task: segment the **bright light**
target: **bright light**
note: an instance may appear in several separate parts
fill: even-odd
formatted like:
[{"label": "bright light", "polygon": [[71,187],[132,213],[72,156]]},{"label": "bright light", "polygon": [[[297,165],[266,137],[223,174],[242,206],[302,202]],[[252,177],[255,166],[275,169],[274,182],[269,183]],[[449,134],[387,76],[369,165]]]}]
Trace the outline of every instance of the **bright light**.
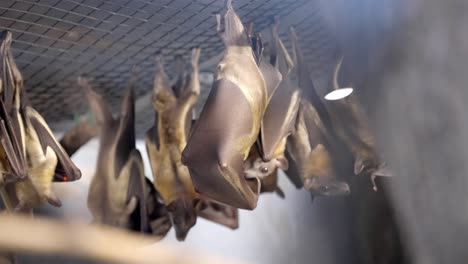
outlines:
[{"label": "bright light", "polygon": [[348,96],[353,92],[353,88],[347,87],[349,88],[343,88],[337,89],[327,94],[324,98],[327,100],[337,100],[342,99]]}]

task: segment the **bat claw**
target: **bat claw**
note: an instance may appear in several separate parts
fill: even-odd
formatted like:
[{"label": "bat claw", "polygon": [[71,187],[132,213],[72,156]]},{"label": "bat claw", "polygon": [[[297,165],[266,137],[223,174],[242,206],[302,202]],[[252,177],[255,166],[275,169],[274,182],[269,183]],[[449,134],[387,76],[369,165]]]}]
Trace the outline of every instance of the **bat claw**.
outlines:
[{"label": "bat claw", "polygon": [[59,198],[52,194],[50,194],[46,196],[47,200],[47,202],[51,205],[55,207],[61,207],[62,205],[62,203]]}]

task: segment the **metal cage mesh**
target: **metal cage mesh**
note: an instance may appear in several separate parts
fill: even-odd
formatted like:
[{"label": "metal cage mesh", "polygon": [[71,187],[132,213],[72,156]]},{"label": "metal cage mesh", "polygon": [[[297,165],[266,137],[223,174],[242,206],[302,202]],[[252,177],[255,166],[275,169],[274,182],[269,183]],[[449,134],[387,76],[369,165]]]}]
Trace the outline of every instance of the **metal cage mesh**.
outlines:
[{"label": "metal cage mesh", "polygon": [[[167,71],[170,76],[174,65],[174,55],[181,55],[186,59],[190,49],[195,46],[202,48],[201,63],[221,53],[224,47],[216,32],[214,14],[223,13],[225,9],[225,0],[198,0],[194,1],[182,0],[1,0],[0,5],[0,30],[10,30],[13,34],[13,47],[16,60],[24,76],[25,82],[32,105],[50,122],[52,129],[59,129],[61,124],[71,121],[76,114],[84,112],[87,107],[82,93],[76,83],[76,78],[81,75],[91,78],[96,89],[105,96],[114,111],[120,106],[120,100],[130,78],[132,66],[137,65],[140,69],[136,92],[137,98],[151,91],[154,72],[154,56],[159,53],[163,55]],[[273,17],[283,18],[306,5],[311,5],[308,0],[233,0],[234,7],[245,24],[253,22],[256,30],[261,31],[269,26]],[[323,36],[323,26],[318,15],[318,9],[304,11],[302,21],[293,25],[297,30],[307,58],[317,73],[324,69],[323,63],[330,62],[330,38]],[[137,116],[137,131],[140,136],[152,123],[152,109],[143,109]],[[204,88],[202,92],[206,95],[209,89]],[[283,34],[283,39],[287,40],[288,36]]]}]

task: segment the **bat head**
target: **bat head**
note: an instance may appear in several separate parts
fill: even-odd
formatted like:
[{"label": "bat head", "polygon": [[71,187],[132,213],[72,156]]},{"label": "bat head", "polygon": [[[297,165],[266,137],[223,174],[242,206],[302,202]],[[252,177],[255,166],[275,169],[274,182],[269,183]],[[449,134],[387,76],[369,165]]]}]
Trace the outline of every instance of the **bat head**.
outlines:
[{"label": "bat head", "polygon": [[171,221],[174,227],[176,235],[177,240],[184,241],[189,231],[196,223],[197,215],[194,206],[193,202],[189,199],[183,198],[174,201],[170,203],[167,207]]},{"label": "bat head", "polygon": [[341,196],[350,194],[350,189],[349,185],[345,182],[332,179],[328,177],[311,177],[304,180],[304,188],[306,189],[314,195],[327,196]]},{"label": "bat head", "polygon": [[262,179],[266,177],[276,170],[277,168],[282,169],[284,170],[288,168],[288,161],[284,157],[276,158],[266,162],[264,161],[259,157],[252,162],[246,162],[246,165],[244,167],[244,171],[246,175],[246,178],[250,179],[251,178],[257,178]]}]

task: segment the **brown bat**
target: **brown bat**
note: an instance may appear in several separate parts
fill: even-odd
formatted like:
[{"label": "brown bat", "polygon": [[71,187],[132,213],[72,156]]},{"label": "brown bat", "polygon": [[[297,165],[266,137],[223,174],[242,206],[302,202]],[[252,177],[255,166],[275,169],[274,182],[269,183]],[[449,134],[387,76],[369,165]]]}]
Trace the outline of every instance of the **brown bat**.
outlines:
[{"label": "brown bat", "polygon": [[267,106],[268,94],[265,81],[255,59],[249,39],[240,20],[233,9],[231,1],[228,1],[228,9],[224,17],[225,25],[225,32],[221,32],[221,20],[218,14],[217,19],[217,29],[226,47],[222,60],[218,65],[215,80],[213,86],[198,120],[195,124],[182,155],[182,162],[189,167],[193,182],[197,191],[206,196],[217,201],[237,208],[252,209],[256,207],[258,196],[257,190],[252,190],[249,186],[243,170],[243,165],[258,137],[262,117]]},{"label": "brown bat", "polygon": [[350,190],[349,185],[342,181],[338,180],[337,169],[340,164],[338,159],[339,151],[336,151],[334,128],[331,123],[328,111],[316,92],[306,66],[302,59],[302,56],[294,30],[291,28],[292,41],[294,54],[295,70],[299,80],[299,86],[302,90],[302,97],[295,125],[295,132],[288,138],[286,156],[291,166],[286,172],[291,181],[298,187],[303,187],[311,192],[312,195],[330,196],[343,195],[349,194]]},{"label": "brown bat", "polygon": [[287,157],[292,166],[286,170],[286,174],[297,187],[303,187],[313,195],[328,196],[346,195],[350,193],[350,189],[347,183],[337,180],[336,172],[333,165],[333,158],[327,148],[324,140],[326,132],[322,123],[314,107],[308,102],[303,100],[300,106],[295,127],[295,132],[288,138],[287,145]]},{"label": "brown bat", "polygon": [[0,152],[0,185],[10,182],[14,182],[23,179],[27,178],[27,169],[25,155],[24,129],[20,115],[20,94],[23,87],[23,78],[17,67],[11,50],[12,34],[7,31],[0,33],[0,74],[0,141],[1,145]]},{"label": "brown bat", "polygon": [[[15,203],[15,211],[30,211],[33,207],[48,201],[51,205],[60,206],[60,200],[51,192],[51,185],[54,175],[62,176],[64,172],[74,179],[78,179],[82,174],[58,143],[44,119],[30,105],[27,99],[22,76],[14,61],[11,50],[11,35],[8,31],[2,35],[3,40],[0,49],[0,53],[2,64],[2,73],[1,86],[2,94],[0,111],[2,118],[1,128],[3,152],[8,158],[9,162],[2,163],[3,171],[2,176],[10,174],[19,175],[15,167],[20,166],[20,171],[27,171],[27,177],[18,177],[21,181],[6,186],[10,191],[10,198],[13,192]],[[6,193],[2,191],[2,198],[8,200]],[[5,170],[9,166],[12,172]],[[10,204],[10,209],[14,205]]]},{"label": "brown bat", "polygon": [[197,48],[192,50],[192,56],[189,71],[179,71],[179,80],[185,80],[175,84],[185,86],[171,88],[160,57],[157,61],[157,71],[154,82],[153,99],[153,106],[156,112],[155,126],[147,132],[145,141],[152,169],[155,187],[167,207],[178,240],[184,240],[191,228],[195,225],[197,216],[195,208],[195,199],[198,195],[195,191],[188,168],[181,161],[181,154],[186,144],[191,122],[191,111],[198,99],[200,92],[200,85],[198,77],[198,63],[201,50]]},{"label": "brown bat", "polygon": [[71,156],[90,140],[95,137],[99,134],[98,127],[90,122],[90,120],[86,120],[85,118],[81,118],[79,122],[65,133],[60,140],[60,144],[64,149],[69,156]]},{"label": "brown bat", "polygon": [[[135,133],[134,92],[131,84],[124,97],[121,108],[121,115],[117,120],[113,116],[109,107],[101,96],[93,90],[87,80],[80,77],[77,82],[83,87],[92,112],[100,129],[100,144],[96,171],[91,183],[88,198],[88,206],[94,218],[94,222],[142,232],[149,233],[150,229],[148,221],[146,189],[146,183],[142,158],[140,153],[135,146]],[[135,212],[138,217],[133,217]],[[135,218],[139,221],[134,222]]]},{"label": "brown bat", "polygon": [[[350,149],[355,159],[354,166],[354,175],[365,175],[370,176],[375,190],[377,190],[375,179],[378,175],[388,177],[392,176],[386,165],[382,160],[376,148],[376,144],[374,136],[368,126],[365,113],[357,99],[352,94],[345,98],[332,101],[328,101],[327,106],[330,111],[332,119],[337,130],[337,134],[347,145]],[[338,84],[338,76],[342,61],[342,57],[338,62],[335,68],[332,81],[332,88],[335,90],[340,88]]]},{"label": "brown bat", "polygon": [[[300,89],[291,82],[290,77],[291,70],[294,66],[292,60],[278,35],[277,25],[279,24],[275,23],[272,29],[273,41],[271,47],[271,60],[282,75],[282,79],[277,88],[272,96],[268,106],[263,117],[260,133],[260,150],[263,160],[269,161],[275,158],[284,158],[284,153],[286,146],[287,137],[294,131],[294,125],[300,101]],[[280,169],[288,169],[286,167]]]}]

